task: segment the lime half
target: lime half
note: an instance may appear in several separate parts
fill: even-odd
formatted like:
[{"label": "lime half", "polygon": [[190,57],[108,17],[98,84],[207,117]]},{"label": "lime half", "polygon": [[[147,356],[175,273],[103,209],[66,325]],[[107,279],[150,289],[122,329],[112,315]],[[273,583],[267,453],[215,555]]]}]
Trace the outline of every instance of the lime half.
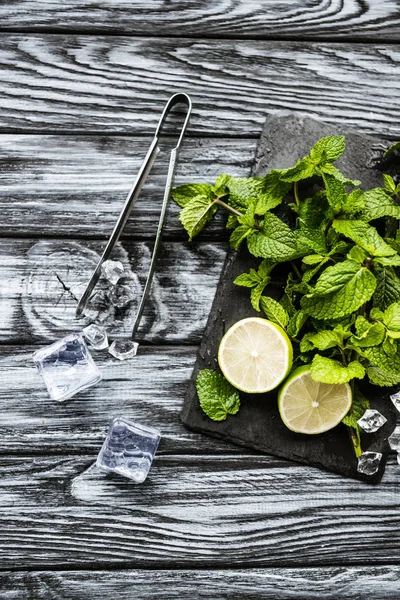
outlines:
[{"label": "lime half", "polygon": [[222,373],[231,384],[238,389],[247,393],[262,393],[272,390],[280,384],[291,369],[293,353],[291,342],[282,328],[268,320],[262,318],[252,317],[240,321],[233,325],[226,333],[222,339],[219,347],[218,360]]},{"label": "lime half", "polygon": [[309,365],[294,369],[278,393],[278,406],[281,418],[286,426],[294,432],[308,434],[318,434],[329,430],[338,425],[350,409],[352,402],[352,396],[350,384],[328,384],[316,382],[312,379]]}]

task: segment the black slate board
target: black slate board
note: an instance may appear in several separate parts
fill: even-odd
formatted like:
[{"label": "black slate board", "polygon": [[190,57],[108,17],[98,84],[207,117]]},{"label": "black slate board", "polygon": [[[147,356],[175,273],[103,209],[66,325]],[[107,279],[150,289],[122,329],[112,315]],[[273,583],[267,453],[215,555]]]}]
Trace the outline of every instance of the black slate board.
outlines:
[{"label": "black slate board", "polygon": [[[245,317],[259,315],[251,308],[248,290],[232,285],[235,277],[253,266],[251,257],[245,249],[239,253],[231,252],[226,260],[189,386],[181,415],[182,422],[191,429],[247,447],[372,483],[379,483],[384,471],[388,450],[387,438],[395,427],[398,413],[389,399],[390,391],[366,384],[363,391],[371,401],[371,405],[387,417],[387,422],[376,434],[363,435],[362,448],[384,453],[379,472],[373,476],[366,476],[357,472],[357,463],[346,427],[342,425],[324,434],[313,436],[296,434],[287,429],[281,420],[277,408],[276,391],[260,395],[241,394],[241,408],[238,414],[220,422],[211,421],[200,409],[195,387],[197,372],[204,367],[218,369],[217,354],[219,343],[226,330],[235,322]],[[374,166],[384,146],[374,139],[309,119],[302,119],[292,114],[272,116],[267,119],[259,143],[254,174],[263,175],[271,169],[288,167],[295,163],[297,158],[303,156],[320,137],[342,133],[346,135],[347,145],[345,154],[337,163],[347,176],[354,179],[361,179],[365,188],[381,185],[382,175]],[[270,287],[268,293],[278,298],[281,293],[279,289]]]}]

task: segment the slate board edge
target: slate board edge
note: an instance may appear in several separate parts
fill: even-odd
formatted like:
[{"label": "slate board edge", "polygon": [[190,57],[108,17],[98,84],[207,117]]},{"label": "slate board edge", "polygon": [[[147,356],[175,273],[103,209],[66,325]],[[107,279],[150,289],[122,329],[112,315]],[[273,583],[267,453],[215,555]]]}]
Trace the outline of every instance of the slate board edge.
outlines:
[{"label": "slate board edge", "polygon": [[[293,456],[289,458],[274,448],[260,447],[257,443],[241,440],[240,436],[236,436],[235,440],[221,432],[214,432],[194,425],[189,421],[190,405],[193,397],[198,397],[194,386],[199,369],[198,362],[199,357],[207,352],[207,341],[214,324],[216,311],[219,304],[219,299],[221,291],[221,284],[239,252],[230,250],[227,255],[221,273],[212,305],[193,371],[188,386],[183,407],[180,414],[180,419],[184,426],[193,431],[228,442],[228,443],[258,451],[264,454],[270,454],[291,462],[296,462],[311,467],[334,473],[345,477],[354,479],[354,477],[334,468],[330,468],[316,460],[312,464],[300,456]],[[253,174],[256,174],[263,156],[263,136],[268,129],[270,118],[285,117],[297,118],[299,122],[310,121],[321,124],[321,122],[285,111],[267,116],[256,152]],[[369,140],[372,147],[377,144],[377,140],[367,135],[361,135],[356,131],[339,126],[335,127],[326,123],[327,135],[337,135],[343,133],[360,137],[364,142]],[[383,455],[378,473],[372,476],[367,476],[363,474],[358,474],[357,479],[371,484],[378,484],[383,476],[389,453],[388,449],[382,451]],[[228,415],[228,419],[234,417]],[[197,410],[201,411],[199,405]]]}]

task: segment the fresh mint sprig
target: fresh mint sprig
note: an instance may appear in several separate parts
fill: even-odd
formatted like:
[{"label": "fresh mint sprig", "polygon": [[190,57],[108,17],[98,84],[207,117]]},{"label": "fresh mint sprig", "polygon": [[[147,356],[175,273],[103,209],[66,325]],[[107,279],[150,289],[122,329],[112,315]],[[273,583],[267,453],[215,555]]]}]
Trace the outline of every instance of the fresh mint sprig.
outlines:
[{"label": "fresh mint sprig", "polygon": [[[333,164],[345,151],[345,138],[341,136],[327,136],[318,141],[306,156],[298,160],[292,168],[271,170],[265,177],[237,178],[222,174],[214,184],[190,184],[177,187],[171,195],[181,208],[180,219],[191,240],[202,231],[218,210],[228,211],[227,229],[231,230],[230,245],[235,251],[245,244],[249,253],[261,260],[258,268],[242,274],[235,279],[235,285],[249,288],[252,307],[283,328],[294,343],[297,364],[303,362],[310,363],[313,380],[331,384],[350,383],[355,391],[352,412],[343,420],[350,429],[356,452],[360,452],[360,436],[356,422],[368,403],[357,390],[355,382],[367,377],[372,384],[380,386],[400,384],[400,279],[396,271],[400,264],[400,182],[390,174],[383,174],[382,187],[366,190],[360,189],[361,182],[347,177]],[[213,419],[226,418],[233,392],[224,386],[222,376],[210,370],[199,372],[198,393],[203,410]],[[284,261],[290,266],[280,300],[269,297],[268,290],[271,280],[271,271]],[[280,218],[279,207],[283,201],[293,213],[292,226]],[[385,156],[400,163],[400,141],[387,151]],[[210,397],[213,403],[224,408],[210,410]],[[235,413],[239,406],[235,400],[232,405]]]}]

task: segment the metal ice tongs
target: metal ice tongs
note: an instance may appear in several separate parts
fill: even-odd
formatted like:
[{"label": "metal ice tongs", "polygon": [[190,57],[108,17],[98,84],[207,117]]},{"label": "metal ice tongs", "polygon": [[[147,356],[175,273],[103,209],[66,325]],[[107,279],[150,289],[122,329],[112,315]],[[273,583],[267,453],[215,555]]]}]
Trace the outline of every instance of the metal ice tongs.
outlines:
[{"label": "metal ice tongs", "polygon": [[182,103],[187,105],[187,112],[177,145],[171,151],[169,165],[158,227],[153,251],[147,278],[133,326],[132,339],[136,335],[150,288],[154,272],[155,264],[160,243],[166,214],[170,199],[170,194],[173,183],[173,179],[178,157],[178,153],[189,121],[192,105],[190,97],[184,93],[178,93],[170,97],[166,104],[158,124],[154,137],[135,181],[128,195],[106,247],[78,304],[76,311],[77,316],[81,315],[100,277],[102,264],[108,259],[118,240],[144,183],[152,168],[160,149],[158,143],[161,130],[170,112],[176,104]]}]

